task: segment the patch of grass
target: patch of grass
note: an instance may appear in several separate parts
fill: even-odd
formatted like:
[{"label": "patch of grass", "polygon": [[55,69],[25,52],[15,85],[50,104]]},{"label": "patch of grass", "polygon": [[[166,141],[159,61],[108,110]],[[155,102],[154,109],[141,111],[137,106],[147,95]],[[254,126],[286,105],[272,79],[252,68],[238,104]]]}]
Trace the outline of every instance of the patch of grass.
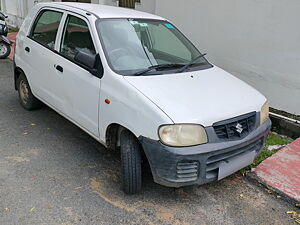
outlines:
[{"label": "patch of grass", "polygon": [[241,170],[240,171],[241,174],[246,174],[244,173],[256,167],[262,162],[269,157],[276,153],[280,149],[268,150],[268,146],[277,145],[286,145],[290,143],[290,141],[278,135],[270,134],[267,138],[266,143],[263,149],[260,154],[256,157],[253,163],[253,164],[250,165]]},{"label": "patch of grass", "polygon": [[13,29],[9,29],[9,33],[19,32],[18,31],[18,30]]},{"label": "patch of grass", "polygon": [[291,142],[287,139],[283,138],[278,135],[270,134],[267,139],[266,142],[266,146],[275,145],[285,145],[290,143]]}]

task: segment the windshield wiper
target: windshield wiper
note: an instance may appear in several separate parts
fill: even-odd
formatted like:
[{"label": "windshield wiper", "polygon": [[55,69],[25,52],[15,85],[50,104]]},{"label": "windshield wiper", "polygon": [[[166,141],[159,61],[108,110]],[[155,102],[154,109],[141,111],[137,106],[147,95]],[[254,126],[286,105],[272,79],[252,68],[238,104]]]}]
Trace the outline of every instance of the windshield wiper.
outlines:
[{"label": "windshield wiper", "polygon": [[203,57],[207,55],[207,53],[203,53],[205,54],[202,54],[193,59],[192,61],[183,67],[178,70],[177,73],[180,73],[185,71],[191,66],[195,63],[194,62]]},{"label": "windshield wiper", "polygon": [[137,72],[132,75],[137,76],[138,76],[146,74],[151,71],[157,69],[155,70],[162,69],[175,68],[185,66],[182,64],[159,64],[161,65],[157,65],[151,66],[143,70]]}]

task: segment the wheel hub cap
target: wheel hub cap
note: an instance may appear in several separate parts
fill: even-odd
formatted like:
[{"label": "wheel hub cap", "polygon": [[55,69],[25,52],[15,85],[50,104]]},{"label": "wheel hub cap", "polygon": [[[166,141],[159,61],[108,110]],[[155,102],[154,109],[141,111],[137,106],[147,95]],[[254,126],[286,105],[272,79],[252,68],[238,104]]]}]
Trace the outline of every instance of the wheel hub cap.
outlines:
[{"label": "wheel hub cap", "polygon": [[0,42],[0,56],[2,56],[6,54],[8,50],[6,45],[2,42]]},{"label": "wheel hub cap", "polygon": [[26,104],[28,102],[29,96],[29,91],[27,83],[23,80],[20,83],[20,96],[23,103]]}]

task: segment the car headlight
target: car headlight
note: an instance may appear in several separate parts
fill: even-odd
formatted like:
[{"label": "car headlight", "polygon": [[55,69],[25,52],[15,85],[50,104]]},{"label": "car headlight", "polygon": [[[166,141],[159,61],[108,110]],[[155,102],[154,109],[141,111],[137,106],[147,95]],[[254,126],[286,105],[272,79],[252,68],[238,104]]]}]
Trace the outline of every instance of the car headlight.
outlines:
[{"label": "car headlight", "polygon": [[267,102],[262,106],[260,114],[260,125],[262,125],[265,121],[266,123],[266,121],[269,117],[269,105]]},{"label": "car headlight", "polygon": [[161,142],[167,145],[172,146],[180,147],[187,146],[191,146],[203,144],[208,142],[207,134],[206,133],[205,129],[201,125],[189,124],[177,124],[173,125],[165,125],[160,127],[159,130],[159,135]]}]

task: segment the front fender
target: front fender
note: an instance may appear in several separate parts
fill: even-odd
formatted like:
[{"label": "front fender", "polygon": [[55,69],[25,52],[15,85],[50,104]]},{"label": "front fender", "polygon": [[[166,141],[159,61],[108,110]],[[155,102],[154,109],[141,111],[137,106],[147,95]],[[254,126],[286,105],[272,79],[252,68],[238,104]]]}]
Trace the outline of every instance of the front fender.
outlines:
[{"label": "front fender", "polygon": [[0,35],[0,41],[6,42],[7,44],[11,45],[12,43],[6,36],[2,35]]},{"label": "front fender", "polygon": [[[164,124],[172,124],[173,122],[167,115],[145,96],[121,76],[106,71],[106,73],[101,80],[101,85],[99,113],[99,126],[100,140],[104,142],[106,141],[107,128],[112,124],[119,124],[132,132],[137,137],[144,136],[153,140],[159,140],[158,133],[158,127]],[[104,102],[108,99],[109,103]]]}]

